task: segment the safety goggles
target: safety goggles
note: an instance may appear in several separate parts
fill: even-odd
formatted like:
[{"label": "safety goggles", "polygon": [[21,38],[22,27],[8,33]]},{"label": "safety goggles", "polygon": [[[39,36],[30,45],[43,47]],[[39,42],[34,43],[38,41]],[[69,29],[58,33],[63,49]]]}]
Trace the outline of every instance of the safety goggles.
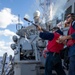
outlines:
[{"label": "safety goggles", "polygon": [[70,18],[72,16],[67,16],[66,19]]}]

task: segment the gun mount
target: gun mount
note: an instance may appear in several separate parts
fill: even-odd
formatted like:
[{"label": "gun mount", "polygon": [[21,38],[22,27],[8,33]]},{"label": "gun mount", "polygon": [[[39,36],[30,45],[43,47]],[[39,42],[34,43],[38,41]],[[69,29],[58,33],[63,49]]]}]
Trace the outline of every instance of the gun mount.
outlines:
[{"label": "gun mount", "polygon": [[[32,73],[32,75],[36,75],[36,74],[40,75],[40,71],[39,72],[40,69],[40,65],[42,64],[43,65],[42,61],[43,63],[43,61],[40,60],[43,58],[44,61],[44,58],[42,56],[42,52],[43,50],[46,46],[46,41],[41,39],[40,37],[39,39],[39,34],[38,36],[35,29],[32,29],[28,28],[28,29],[24,27],[20,28],[22,29],[17,30],[16,35],[17,33],[16,37],[14,34],[13,39],[14,43],[10,45],[12,46],[11,47],[14,51],[14,62],[15,66],[14,67],[15,75],[24,75],[24,73],[28,73],[26,74],[29,75]],[[18,72],[18,68],[20,71],[21,72]],[[31,71],[34,69],[34,72]],[[38,73],[35,72],[39,71]],[[30,68],[31,65],[32,68]],[[29,68],[29,72],[28,70]],[[36,69],[38,70],[35,70]]]}]

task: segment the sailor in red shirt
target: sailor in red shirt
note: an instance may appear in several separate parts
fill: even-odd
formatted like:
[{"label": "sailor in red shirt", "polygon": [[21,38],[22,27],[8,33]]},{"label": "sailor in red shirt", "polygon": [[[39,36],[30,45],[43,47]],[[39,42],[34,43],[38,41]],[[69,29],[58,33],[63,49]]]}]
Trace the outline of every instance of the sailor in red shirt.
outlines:
[{"label": "sailor in red shirt", "polygon": [[[52,75],[52,70],[54,69],[57,73],[57,75],[66,75],[62,67],[62,64],[61,59],[59,54],[62,49],[63,49],[64,45],[63,43],[57,43],[57,39],[62,35],[63,35],[62,31],[57,27],[55,27],[53,28],[54,32],[55,33],[51,33],[46,31],[44,32],[40,26],[38,26],[38,30],[40,31],[40,37],[45,40],[49,40],[48,41],[47,49],[43,51],[43,54],[45,58],[46,56],[45,70],[45,75]],[[47,57],[46,55],[47,52]]]}]

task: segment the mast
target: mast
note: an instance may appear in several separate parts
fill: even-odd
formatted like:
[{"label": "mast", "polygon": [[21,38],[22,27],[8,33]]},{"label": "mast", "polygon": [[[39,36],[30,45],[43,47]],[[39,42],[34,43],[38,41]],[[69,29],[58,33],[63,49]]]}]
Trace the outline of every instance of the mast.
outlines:
[{"label": "mast", "polygon": [[20,21],[20,15],[18,15],[18,23],[16,25],[16,30],[18,30],[22,28],[22,25]]},{"label": "mast", "polygon": [[43,10],[43,18],[45,21],[46,29],[49,30],[52,28],[51,22],[53,21],[51,21],[52,17],[51,19],[52,14],[52,10],[51,3],[52,5],[51,0],[39,0],[40,6]]},{"label": "mast", "polygon": [[43,15],[45,19],[45,23],[46,22],[49,20],[50,12],[50,8],[51,0],[39,0],[40,4],[40,6],[43,10]]}]

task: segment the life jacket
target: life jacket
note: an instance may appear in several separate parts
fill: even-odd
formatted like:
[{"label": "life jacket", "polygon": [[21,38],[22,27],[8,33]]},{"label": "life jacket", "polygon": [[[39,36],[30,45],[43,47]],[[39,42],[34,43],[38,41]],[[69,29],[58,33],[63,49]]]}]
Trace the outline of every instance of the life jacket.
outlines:
[{"label": "life jacket", "polygon": [[[73,46],[71,45],[75,44],[75,40],[73,39],[71,39],[67,41],[67,46]],[[74,33],[75,33],[75,29],[71,26],[73,25],[71,25],[68,32],[68,35],[70,35]]]},{"label": "life jacket", "polygon": [[56,42],[57,39],[59,38],[60,34],[56,32],[55,31],[53,40],[49,41],[48,42],[47,49],[51,52],[60,53],[60,50],[62,50],[64,46],[61,42],[61,44]]}]

